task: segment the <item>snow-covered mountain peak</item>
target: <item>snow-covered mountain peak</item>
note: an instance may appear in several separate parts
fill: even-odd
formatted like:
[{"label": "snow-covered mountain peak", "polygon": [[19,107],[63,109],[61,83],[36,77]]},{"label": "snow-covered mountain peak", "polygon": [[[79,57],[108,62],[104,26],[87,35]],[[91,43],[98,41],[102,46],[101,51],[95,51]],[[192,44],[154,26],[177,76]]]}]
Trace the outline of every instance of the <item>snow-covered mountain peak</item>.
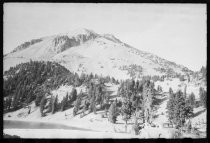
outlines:
[{"label": "snow-covered mountain peak", "polygon": [[96,33],[92,30],[91,30],[84,28],[78,28],[74,30],[67,33],[68,36],[71,37],[76,37],[80,35],[84,35],[88,36],[92,35],[93,36],[94,35],[96,37],[100,35]]},{"label": "snow-covered mountain peak", "polygon": [[70,32],[59,34],[38,39],[32,40],[21,45],[16,48],[13,52],[9,54],[4,56],[4,70],[7,70],[9,67],[14,66],[19,63],[27,61],[31,59],[34,60],[52,60],[61,64],[66,67],[70,70],[75,72],[79,72],[94,73],[105,75],[110,75],[118,79],[124,78],[135,77],[140,77],[143,75],[168,75],[183,74],[191,72],[191,71],[184,67],[159,57],[151,53],[137,49],[127,44],[122,42],[113,35],[111,34],[96,34],[93,30],[89,30],[84,28],[80,28]]}]

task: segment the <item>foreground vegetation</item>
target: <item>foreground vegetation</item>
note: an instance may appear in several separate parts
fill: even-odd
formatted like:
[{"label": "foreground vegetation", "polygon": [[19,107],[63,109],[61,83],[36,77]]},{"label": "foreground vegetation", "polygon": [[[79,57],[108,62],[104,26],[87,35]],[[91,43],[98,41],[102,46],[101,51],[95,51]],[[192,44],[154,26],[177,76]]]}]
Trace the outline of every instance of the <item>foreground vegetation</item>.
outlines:
[{"label": "foreground vegetation", "polygon": [[[77,73],[73,73],[69,71],[64,67],[54,62],[42,62],[30,61],[30,62],[18,65],[5,72],[4,77],[4,112],[8,112],[14,110],[27,106],[34,100],[35,105],[40,107],[41,116],[45,116],[50,113],[53,114],[59,111],[64,111],[70,108],[73,108],[73,115],[83,117],[88,111],[88,114],[92,112],[96,114],[98,110],[105,110],[105,114],[101,116],[107,117],[110,122],[114,124],[117,122],[117,117],[121,115],[126,124],[133,117],[135,117],[135,122],[133,127],[137,135],[141,128],[139,123],[142,119],[141,125],[145,123],[152,125],[153,118],[155,118],[154,113],[159,103],[157,96],[162,92],[162,87],[158,86],[157,91],[154,87],[154,81],[163,80],[166,76],[158,77],[160,76],[145,76],[140,80],[131,80],[119,81],[108,76],[104,77],[97,75],[89,74],[83,74],[79,76]],[[190,122],[186,122],[193,116],[193,108],[199,106],[204,106],[206,109],[206,91],[202,88],[200,88],[200,102],[195,102],[195,95],[192,93],[188,98],[186,95],[186,88],[184,92],[180,91],[174,92],[170,88],[169,93],[169,100],[167,106],[167,113],[170,124],[179,130],[187,124],[188,131],[192,129]],[[62,85],[66,85],[74,87],[71,91],[64,96],[61,102],[58,102],[58,95],[52,95],[51,91],[59,88]],[[121,100],[110,100],[110,94],[106,89],[106,83],[110,83],[119,84],[117,95]],[[87,92],[79,92],[75,89],[83,85],[87,88]]]}]

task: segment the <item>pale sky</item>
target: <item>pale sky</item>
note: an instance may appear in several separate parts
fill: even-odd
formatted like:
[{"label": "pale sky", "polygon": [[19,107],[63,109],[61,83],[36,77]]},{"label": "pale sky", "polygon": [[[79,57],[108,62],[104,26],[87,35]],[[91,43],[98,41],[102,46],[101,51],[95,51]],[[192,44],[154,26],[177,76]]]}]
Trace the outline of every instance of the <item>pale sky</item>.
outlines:
[{"label": "pale sky", "polygon": [[5,54],[11,51],[16,47],[24,42],[29,41],[32,39],[68,32],[80,28],[84,28],[92,30],[99,34],[103,34],[107,33],[112,34],[122,41],[138,49],[152,53],[166,59],[183,65],[192,70],[199,70],[202,65],[206,66],[207,56],[207,23],[206,4],[113,4],[85,4],[79,3],[77,4],[69,3],[7,3],[4,6],[4,54]]}]

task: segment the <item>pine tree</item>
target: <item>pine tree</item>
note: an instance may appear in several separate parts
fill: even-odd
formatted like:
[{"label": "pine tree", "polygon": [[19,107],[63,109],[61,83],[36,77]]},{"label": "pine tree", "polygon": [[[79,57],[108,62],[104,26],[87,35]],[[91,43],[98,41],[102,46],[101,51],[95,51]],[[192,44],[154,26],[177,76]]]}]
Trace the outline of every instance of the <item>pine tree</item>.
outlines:
[{"label": "pine tree", "polygon": [[178,92],[174,94],[172,92],[170,95],[169,100],[167,104],[167,109],[168,117],[170,122],[176,125],[177,128],[183,127],[184,124],[186,120],[187,119],[191,118],[193,114],[193,108],[190,103],[190,100],[185,100],[185,97],[183,93],[179,90]]},{"label": "pine tree", "polygon": [[80,79],[77,73],[75,73],[74,85],[77,87],[81,85]]},{"label": "pine tree", "polygon": [[81,106],[83,106],[83,111],[82,112],[84,116],[86,110],[88,110],[90,104],[86,98],[84,102],[82,103],[85,103]]},{"label": "pine tree", "polygon": [[84,73],[81,73],[80,79],[81,83],[84,83],[85,79],[86,78]]},{"label": "pine tree", "polygon": [[174,112],[175,116],[175,120],[174,120],[176,125],[177,125],[178,128],[183,126],[187,118],[188,120],[192,115],[193,111],[192,113],[193,110],[188,101],[187,103],[187,100],[183,97],[185,97],[183,93],[179,90],[176,94],[175,100],[176,104],[175,102],[175,108]]},{"label": "pine tree", "polygon": [[94,90],[93,83],[91,83],[88,89],[88,98],[91,99],[93,95]]},{"label": "pine tree", "polygon": [[206,69],[203,65],[200,71],[202,73],[202,77],[206,77]]},{"label": "pine tree", "polygon": [[189,120],[187,125],[187,129],[188,133],[190,133],[192,129],[192,125],[190,120]]},{"label": "pine tree", "polygon": [[93,79],[93,75],[91,71],[91,74],[89,76],[89,80]]},{"label": "pine tree", "polygon": [[138,86],[138,90],[136,90],[140,93],[144,92],[143,91],[143,81],[140,81]]},{"label": "pine tree", "polygon": [[96,92],[97,90],[96,95],[96,102],[98,105],[99,103],[101,107],[102,105],[102,101],[103,103],[102,99],[102,95],[103,97],[102,92],[102,85],[100,85],[98,86]]},{"label": "pine tree", "polygon": [[8,100],[7,106],[8,110],[10,110],[12,102],[12,96],[10,96],[9,95]]},{"label": "pine tree", "polygon": [[13,98],[12,105],[13,109],[15,109],[16,110],[18,106],[18,94],[15,94]]},{"label": "pine tree", "polygon": [[190,81],[190,75],[188,73],[187,76],[188,84]]},{"label": "pine tree", "polygon": [[135,122],[133,126],[133,128],[135,135],[138,135],[139,133],[139,128],[138,123],[136,118],[135,117]]},{"label": "pine tree", "polygon": [[63,97],[63,100],[61,102],[61,111],[64,111],[67,104],[68,96],[68,95],[67,93],[65,97]]},{"label": "pine tree", "polygon": [[185,81],[184,76],[185,75],[181,75],[179,78],[180,81]]},{"label": "pine tree", "polygon": [[173,91],[171,87],[169,89],[169,95],[173,94]]},{"label": "pine tree", "polygon": [[162,92],[162,88],[159,84],[157,88],[158,92]]},{"label": "pine tree", "polygon": [[176,125],[178,128],[183,126],[185,121],[184,115],[185,103],[185,99],[183,93],[180,91],[179,90],[176,94],[175,101],[176,103],[175,104],[174,113],[175,121],[174,121]]},{"label": "pine tree", "polygon": [[77,114],[77,109],[75,108],[73,108],[73,116],[76,116]]},{"label": "pine tree", "polygon": [[199,89],[200,101],[201,105],[203,105],[206,109],[206,100],[207,102],[206,91],[202,88]]},{"label": "pine tree", "polygon": [[188,99],[187,98],[185,105],[185,112],[184,110],[185,114],[185,119],[190,119],[193,115],[193,105],[192,105],[190,100]]},{"label": "pine tree", "polygon": [[128,101],[124,102],[123,102],[122,106],[121,111],[123,118],[123,119],[127,125],[127,121],[130,119],[131,115],[130,109],[130,105]]},{"label": "pine tree", "polygon": [[3,101],[3,106],[4,108],[3,109],[7,110],[8,104],[7,100],[8,101],[7,99]]},{"label": "pine tree", "polygon": [[193,92],[189,95],[189,102],[192,107],[196,106],[195,105],[195,96]]},{"label": "pine tree", "polygon": [[173,123],[174,118],[175,114],[175,94],[173,94],[173,92],[169,95],[169,99],[167,103],[167,108],[168,118],[170,123]]},{"label": "pine tree", "polygon": [[57,97],[53,97],[52,102],[52,114],[54,114],[56,112],[57,108],[57,102],[58,98],[57,100],[58,96],[57,98],[58,95],[55,96]]},{"label": "pine tree", "polygon": [[147,123],[150,123],[151,121],[152,113],[153,101],[154,95],[153,97],[154,92],[153,94],[154,90],[152,89],[154,89],[154,85],[151,83],[149,82],[151,81],[147,81],[144,83],[143,90],[143,104],[144,118],[145,118]]},{"label": "pine tree", "polygon": [[106,82],[108,82],[109,83],[111,79],[110,80],[110,76],[107,76],[106,78]]},{"label": "pine tree", "polygon": [[135,81],[133,79],[130,84],[130,89],[133,93],[134,92],[135,86]]},{"label": "pine tree", "polygon": [[95,91],[95,99],[96,103],[98,103],[100,94],[98,88],[98,86],[96,86]]},{"label": "pine tree", "polygon": [[69,98],[70,102],[74,102],[77,98],[77,90],[74,88],[73,88],[70,94],[70,98],[69,96],[70,100]]},{"label": "pine tree", "polygon": [[138,109],[141,108],[142,105],[141,98],[140,96],[136,96],[136,98],[133,102],[132,100],[132,106],[134,112],[138,107]]},{"label": "pine tree", "polygon": [[117,113],[116,104],[117,103],[113,102],[110,107],[109,109],[109,113],[108,118],[111,123],[116,123],[117,119],[116,120],[117,116]]},{"label": "pine tree", "polygon": [[186,93],[187,89],[187,86],[185,84],[184,90],[184,94],[183,92],[184,96],[185,100],[187,96],[187,91]]},{"label": "pine tree", "polygon": [[109,94],[107,92],[104,97],[104,101],[103,102],[105,109],[105,114],[106,116],[109,108],[108,106],[109,104]]},{"label": "pine tree", "polygon": [[44,95],[41,100],[40,105],[40,110],[42,118],[44,116],[46,115],[43,113],[44,107],[47,101],[46,99],[46,95]]},{"label": "pine tree", "polygon": [[96,108],[95,97],[93,96],[90,101],[90,105],[89,112],[94,112],[95,115],[96,113]]},{"label": "pine tree", "polygon": [[44,93],[43,91],[43,87],[39,87],[34,91],[36,94],[35,105],[38,106],[39,106]]},{"label": "pine tree", "polygon": [[77,98],[74,104],[73,115],[75,116],[78,111],[79,111],[81,102],[81,98]]},{"label": "pine tree", "polygon": [[47,113],[52,112],[52,108],[53,96],[51,94],[51,98],[48,100],[50,100],[48,105],[47,110],[45,113]]}]

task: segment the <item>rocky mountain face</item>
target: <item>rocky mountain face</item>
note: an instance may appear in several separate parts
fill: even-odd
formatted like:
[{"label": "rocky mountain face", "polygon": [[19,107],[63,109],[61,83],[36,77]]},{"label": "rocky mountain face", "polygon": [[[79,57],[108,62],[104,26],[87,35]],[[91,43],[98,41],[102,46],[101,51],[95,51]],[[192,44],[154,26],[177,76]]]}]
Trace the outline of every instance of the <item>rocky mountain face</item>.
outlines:
[{"label": "rocky mountain face", "polygon": [[135,48],[121,41],[114,36],[110,34],[106,34],[102,35],[98,34],[91,30],[85,29],[79,29],[74,31],[62,34],[55,35],[32,40],[28,42],[22,44],[16,48],[10,53],[4,56],[4,71],[8,70],[9,68],[21,63],[27,62],[31,60],[37,60],[54,61],[61,64],[67,68],[71,71],[81,73],[95,73],[103,75],[109,75],[114,77],[118,79],[124,79],[132,77],[135,78],[139,78],[144,75],[164,75],[189,74],[193,72],[181,65],[177,65],[176,63],[166,60],[155,55]]}]

